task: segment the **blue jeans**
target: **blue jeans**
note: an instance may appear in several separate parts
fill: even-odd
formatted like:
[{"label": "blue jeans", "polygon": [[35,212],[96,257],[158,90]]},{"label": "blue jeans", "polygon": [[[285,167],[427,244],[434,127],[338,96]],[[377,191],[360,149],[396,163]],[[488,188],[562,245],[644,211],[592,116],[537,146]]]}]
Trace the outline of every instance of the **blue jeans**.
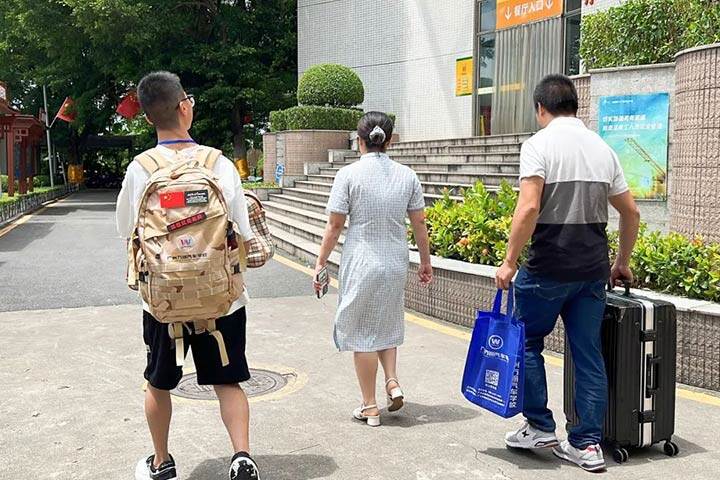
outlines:
[{"label": "blue jeans", "polygon": [[570,430],[568,440],[575,448],[583,448],[601,441],[607,402],[607,380],[601,342],[601,330],[606,300],[605,281],[573,282],[559,282],[535,276],[521,268],[515,283],[515,312],[518,319],[524,322],[526,330],[525,361],[525,384],[523,412],[531,426],[546,432],[554,432],[556,428],[552,413],[547,407],[548,398],[546,375],[543,356],[544,340],[554,329],[558,316],[562,316],[574,362],[576,375],[575,388],[575,406],[580,423]]}]

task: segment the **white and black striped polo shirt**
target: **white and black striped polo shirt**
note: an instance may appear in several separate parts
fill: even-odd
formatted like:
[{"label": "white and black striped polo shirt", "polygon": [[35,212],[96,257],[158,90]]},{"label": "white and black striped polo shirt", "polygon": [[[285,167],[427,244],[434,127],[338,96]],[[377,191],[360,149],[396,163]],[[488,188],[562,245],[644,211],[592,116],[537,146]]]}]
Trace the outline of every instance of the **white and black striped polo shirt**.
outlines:
[{"label": "white and black striped polo shirt", "polygon": [[574,117],[559,117],[523,144],[520,159],[520,179],[536,176],[544,178],[545,183],[538,222],[532,238],[532,243],[526,268],[530,273],[558,281],[588,281],[609,279],[608,242],[606,232],[608,217],[608,197],[624,193],[629,189],[617,156],[599,135],[585,127],[582,121]]}]

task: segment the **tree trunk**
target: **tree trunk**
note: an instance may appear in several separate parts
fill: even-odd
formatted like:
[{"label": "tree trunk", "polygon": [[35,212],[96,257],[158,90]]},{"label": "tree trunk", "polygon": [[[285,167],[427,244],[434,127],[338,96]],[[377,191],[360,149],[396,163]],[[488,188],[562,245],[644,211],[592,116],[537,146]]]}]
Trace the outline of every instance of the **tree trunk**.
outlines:
[{"label": "tree trunk", "polygon": [[237,104],[233,108],[231,125],[233,136],[233,148],[234,160],[246,158],[247,154],[244,131],[244,110],[241,105]]},{"label": "tree trunk", "polygon": [[244,107],[240,104],[236,104],[233,109],[231,120],[231,127],[233,135],[233,159],[238,169],[238,171],[242,179],[246,179],[250,174],[247,162],[247,150],[244,131]]}]

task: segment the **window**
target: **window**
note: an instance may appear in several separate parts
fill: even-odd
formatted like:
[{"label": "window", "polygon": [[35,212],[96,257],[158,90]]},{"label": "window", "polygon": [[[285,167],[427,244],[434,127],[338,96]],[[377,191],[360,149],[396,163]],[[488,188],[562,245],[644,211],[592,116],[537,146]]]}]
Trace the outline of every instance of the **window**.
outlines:
[{"label": "window", "polygon": [[474,94],[474,130],[476,135],[490,135],[490,128],[491,108],[494,89],[495,57],[496,0],[477,0],[476,23],[475,27],[476,31],[475,60],[476,76],[476,90]]},{"label": "window", "polygon": [[491,131],[490,128],[491,110],[495,81],[495,63],[496,53],[495,49],[496,37],[496,33],[481,34],[478,47],[479,54],[478,69],[478,85],[476,101],[477,105],[476,109],[478,121],[476,129],[479,135],[490,135]]},{"label": "window", "polygon": [[580,29],[581,19],[580,15],[570,16],[565,18],[565,73],[568,75],[575,75],[580,73]]},{"label": "window", "polygon": [[582,0],[566,0],[565,11],[569,13],[574,12],[581,9],[582,5]]},{"label": "window", "polygon": [[480,6],[480,32],[484,32],[491,31],[495,30],[496,24],[496,0],[483,0]]},{"label": "window", "polygon": [[580,73],[580,55],[579,51],[580,45],[580,32],[581,16],[582,0],[566,0],[565,5],[564,32],[564,39],[565,43],[564,48],[565,55],[564,56],[565,73],[568,75],[575,75]]}]

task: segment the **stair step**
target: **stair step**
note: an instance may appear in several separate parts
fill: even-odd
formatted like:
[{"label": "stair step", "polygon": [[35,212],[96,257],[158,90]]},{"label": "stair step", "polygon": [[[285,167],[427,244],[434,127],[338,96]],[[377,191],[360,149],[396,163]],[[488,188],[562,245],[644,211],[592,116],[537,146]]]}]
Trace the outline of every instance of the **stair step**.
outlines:
[{"label": "stair step", "polygon": [[[266,211],[266,217],[271,230],[276,229],[280,229],[319,245],[322,243],[325,229],[282,214],[270,211]],[[335,250],[340,251],[344,242],[345,236],[341,235]]]},{"label": "stair step", "polygon": [[329,194],[332,188],[332,184],[328,183],[309,181],[296,181],[295,184],[296,188],[300,188],[305,190],[317,192],[324,192]]},{"label": "stair step", "polygon": [[514,173],[493,173],[471,174],[460,174],[431,172],[415,172],[422,183],[441,183],[453,185],[473,185],[479,181],[486,186],[499,186],[503,180],[507,181],[513,185],[518,184],[518,175]]},{"label": "stair step", "polygon": [[387,152],[389,156],[408,154],[434,154],[455,153],[486,154],[503,153],[520,154],[521,144],[499,144],[497,145],[480,145],[476,146],[460,145],[420,147],[391,147]]},{"label": "stair step", "polygon": [[269,214],[270,212],[293,218],[300,221],[322,228],[327,224],[327,216],[324,214],[316,211],[304,209],[274,201],[263,202],[264,207]]},{"label": "stair step", "polygon": [[283,192],[299,198],[312,201],[318,203],[324,203],[326,206],[330,196],[330,192],[326,192],[310,190],[299,188],[283,188]]},{"label": "stair step", "polygon": [[[305,262],[308,266],[314,266],[319,255],[320,251],[320,245],[286,231],[285,231],[276,228],[270,231],[276,247],[281,251],[293,257]],[[336,276],[338,272],[341,258],[340,252],[332,252],[328,260],[328,269],[331,275]]]},{"label": "stair step", "polygon": [[324,213],[300,208],[294,205],[290,205],[281,203],[279,202],[272,201],[268,202],[264,202],[263,205],[266,210],[310,224],[323,229],[326,227],[328,216]]},{"label": "stair step", "polygon": [[444,146],[481,145],[507,145],[518,144],[523,142],[532,136],[532,133],[524,133],[520,134],[512,134],[458,138],[435,140],[423,140],[399,142],[391,145],[391,148],[418,148]]},{"label": "stair step", "polygon": [[[431,154],[427,153],[411,154],[394,154],[390,155],[391,159],[402,164],[431,163],[519,163],[519,153],[481,153],[459,152],[457,153],[443,153]],[[344,156],[344,163],[347,164],[357,161],[361,158],[359,153]]]},{"label": "stair step", "polygon": [[[513,163],[497,163],[493,162],[483,163],[423,163],[412,163],[404,164],[418,173],[425,172],[475,174],[492,173],[505,173],[519,175],[519,162]],[[321,169],[321,173],[324,175],[334,174],[341,168],[349,164],[333,163],[331,167]]]},{"label": "stair step", "polygon": [[[334,170],[332,174],[324,174],[322,173],[318,175],[308,175],[308,180],[318,183],[323,183],[332,184],[334,181],[336,172],[340,169],[336,169],[338,170]],[[326,169],[321,169],[324,170]]]},{"label": "stair step", "polygon": [[271,194],[269,197],[270,201],[292,206],[319,213],[324,213],[327,205],[327,200],[323,201],[316,201],[291,195],[288,191],[290,189],[284,189],[282,194]]}]

